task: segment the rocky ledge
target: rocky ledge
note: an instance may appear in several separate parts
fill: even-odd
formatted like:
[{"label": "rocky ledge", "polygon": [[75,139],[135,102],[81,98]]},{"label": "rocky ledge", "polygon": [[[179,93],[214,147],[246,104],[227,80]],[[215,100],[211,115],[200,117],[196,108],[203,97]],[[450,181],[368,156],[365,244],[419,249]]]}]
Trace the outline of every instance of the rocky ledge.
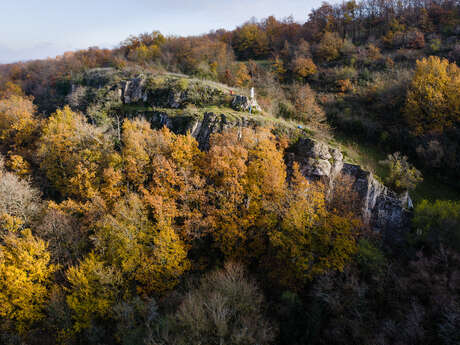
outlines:
[{"label": "rocky ledge", "polygon": [[340,176],[348,176],[352,184],[352,188],[358,195],[359,208],[364,221],[374,230],[380,232],[388,240],[393,242],[401,240],[403,235],[409,224],[411,200],[408,193],[399,195],[385,186],[375,178],[371,172],[363,170],[360,166],[344,162],[342,153],[338,149],[332,148],[324,143],[307,138],[303,138],[298,141],[289,154],[288,161],[297,162],[300,170],[304,176],[311,180],[320,180],[327,186],[329,193],[333,193],[335,183]]}]

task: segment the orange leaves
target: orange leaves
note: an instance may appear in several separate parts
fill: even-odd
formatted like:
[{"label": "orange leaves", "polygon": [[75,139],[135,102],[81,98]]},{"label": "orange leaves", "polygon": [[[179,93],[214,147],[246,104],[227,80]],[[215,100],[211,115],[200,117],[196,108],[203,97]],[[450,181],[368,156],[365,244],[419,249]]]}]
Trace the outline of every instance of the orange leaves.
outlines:
[{"label": "orange leaves", "polygon": [[205,171],[209,182],[209,215],[214,227],[213,235],[219,248],[229,257],[236,256],[241,259],[253,255],[249,246],[258,236],[252,231],[259,227],[272,226],[274,222],[273,212],[278,206],[283,197],[283,189],[285,185],[286,173],[282,151],[277,148],[277,144],[272,135],[267,131],[262,131],[255,132],[249,129],[244,129],[240,135],[235,130],[213,135],[211,142],[211,146],[207,156],[207,164],[211,169]]},{"label": "orange leaves", "polygon": [[293,71],[296,75],[297,77],[301,79],[306,78],[316,73],[317,72],[317,68],[316,66],[311,58],[301,57],[297,57],[293,62]]}]

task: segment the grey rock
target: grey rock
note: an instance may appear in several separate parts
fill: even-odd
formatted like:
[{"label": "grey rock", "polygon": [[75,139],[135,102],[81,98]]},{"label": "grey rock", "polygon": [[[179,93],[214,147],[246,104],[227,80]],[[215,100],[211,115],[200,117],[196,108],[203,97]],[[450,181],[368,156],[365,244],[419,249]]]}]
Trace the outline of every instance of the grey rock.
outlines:
[{"label": "grey rock", "polygon": [[363,170],[360,166],[343,162],[343,156],[340,150],[332,148],[325,144],[308,138],[303,138],[296,144],[292,154],[288,161],[292,160],[297,162],[302,173],[307,179],[314,180],[320,180],[327,186],[329,195],[333,192],[333,187],[335,179],[340,175],[347,175],[352,177],[353,184],[352,188],[358,194],[362,218],[365,223],[371,226],[372,229],[383,234],[386,239],[393,242],[402,240],[404,231],[408,228],[410,217],[410,207],[411,201],[408,193],[399,195],[388,188],[378,181],[370,172]]},{"label": "grey rock", "polygon": [[147,102],[147,95],[144,89],[145,78],[141,75],[140,76],[131,80],[122,82],[121,85],[121,95],[123,103],[126,104],[141,102]]},{"label": "grey rock", "polygon": [[304,170],[302,172],[307,175],[312,175],[317,177],[330,176],[332,167],[330,162],[326,160],[312,158],[308,158],[307,163]]},{"label": "grey rock", "polygon": [[246,96],[240,95],[236,95],[233,99],[231,105],[231,106],[234,110],[241,111],[249,111],[250,107],[253,111],[261,111],[260,107],[255,99],[250,99]]}]

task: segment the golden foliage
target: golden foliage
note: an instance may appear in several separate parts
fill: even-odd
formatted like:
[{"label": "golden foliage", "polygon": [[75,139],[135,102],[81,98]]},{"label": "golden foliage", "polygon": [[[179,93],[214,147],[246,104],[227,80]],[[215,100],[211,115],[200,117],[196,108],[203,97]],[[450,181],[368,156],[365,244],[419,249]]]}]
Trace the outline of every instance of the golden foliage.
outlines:
[{"label": "golden foliage", "polygon": [[49,117],[43,128],[38,150],[38,154],[41,159],[41,167],[45,172],[47,177],[64,196],[72,196],[80,199],[91,198],[96,196],[102,183],[103,168],[111,154],[112,150],[103,134],[96,127],[90,126],[82,115],[74,112],[67,106],[62,109],[58,109],[54,114]]},{"label": "golden foliage", "polygon": [[12,95],[8,98],[4,99],[0,99],[0,139],[4,143],[15,149],[25,146],[33,142],[34,138],[33,133],[37,128],[38,122],[34,117],[36,109],[31,100],[16,95]]},{"label": "golden foliage", "polygon": [[316,73],[317,72],[317,68],[312,59],[303,57],[297,57],[293,62],[293,71],[298,78],[306,78]]},{"label": "golden foliage", "polygon": [[407,94],[405,111],[406,118],[412,129],[415,134],[420,135],[434,132],[439,133],[456,125],[460,120],[460,68],[454,63],[449,63],[448,60],[433,56],[417,61],[416,71]]},{"label": "golden foliage", "polygon": [[30,229],[19,230],[22,222],[9,216],[2,225],[0,247],[0,317],[15,321],[18,331],[22,333],[35,322],[45,317],[43,312],[48,296],[48,289],[51,279],[56,267],[50,264],[50,254],[47,249],[47,243],[33,236]]},{"label": "golden foliage", "polygon": [[340,37],[337,32],[331,33],[333,32],[325,32],[321,40],[316,48],[316,55],[322,60],[327,62],[335,60],[340,56],[340,50],[343,44],[343,40]]},{"label": "golden foliage", "polygon": [[23,158],[21,155],[10,155],[8,161],[5,163],[8,168],[19,176],[24,178],[25,177],[29,176],[31,172],[31,168],[29,163],[25,160]]},{"label": "golden foliage", "polygon": [[117,298],[122,283],[122,279],[119,273],[111,267],[106,266],[94,253],[90,253],[78,266],[69,268],[66,275],[68,281],[70,285],[68,289],[67,304],[73,312],[74,324],[74,331],[79,331],[90,326],[92,319],[96,317],[106,319],[110,317],[110,310]]},{"label": "golden foliage", "polygon": [[289,196],[286,207],[283,212],[281,226],[269,232],[270,244],[278,250],[276,256],[280,263],[280,271],[275,270],[275,274],[279,277],[281,282],[295,288],[299,282],[301,283],[329,270],[342,270],[356,250],[356,244],[355,237],[361,225],[360,221],[350,214],[343,217],[326,210],[325,194],[322,185],[308,183],[298,170],[298,166],[294,165]]}]

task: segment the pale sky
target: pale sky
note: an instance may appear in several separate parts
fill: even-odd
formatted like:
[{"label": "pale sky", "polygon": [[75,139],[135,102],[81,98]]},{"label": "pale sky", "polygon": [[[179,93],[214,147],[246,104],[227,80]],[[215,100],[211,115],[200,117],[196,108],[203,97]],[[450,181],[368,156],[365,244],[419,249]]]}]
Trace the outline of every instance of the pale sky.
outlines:
[{"label": "pale sky", "polygon": [[202,34],[219,28],[232,29],[253,17],[260,19],[273,15],[279,19],[292,15],[296,21],[303,23],[311,9],[319,6],[323,0],[236,0],[232,1],[208,0],[187,1],[183,0],[109,0],[0,0],[0,63],[5,63],[24,60],[53,57],[67,51],[97,46],[104,48],[112,48],[130,35],[158,30],[167,35],[171,34],[184,36]]}]

